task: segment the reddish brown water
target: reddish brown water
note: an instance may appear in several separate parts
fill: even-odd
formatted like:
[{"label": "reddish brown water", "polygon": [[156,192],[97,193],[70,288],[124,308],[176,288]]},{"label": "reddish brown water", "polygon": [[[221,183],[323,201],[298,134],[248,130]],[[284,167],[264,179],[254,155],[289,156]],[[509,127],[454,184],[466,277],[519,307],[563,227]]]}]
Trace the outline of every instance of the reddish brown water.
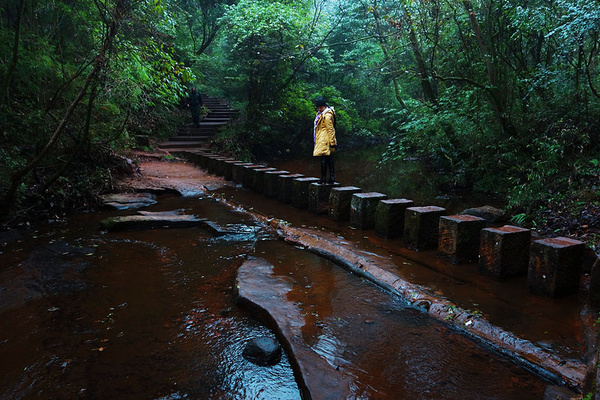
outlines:
[{"label": "reddish brown water", "polygon": [[[240,234],[216,237],[200,229],[158,230],[110,233],[98,230],[98,220],[118,212],[77,216],[65,223],[56,223],[24,233],[20,238],[9,238],[0,250],[0,359],[0,399],[66,398],[115,399],[295,399],[301,398],[287,357],[274,367],[257,367],[240,356],[247,341],[259,335],[274,336],[270,329],[234,303],[232,287],[239,264],[250,254],[268,259],[275,267],[275,273],[290,277],[296,283],[288,300],[298,302],[314,320],[305,326],[303,339],[334,366],[341,366],[356,376],[355,399],[540,399],[547,383],[415,310],[406,307],[402,301],[323,259],[284,243],[245,214],[233,211],[212,199],[163,198],[151,211],[180,209],[225,225],[235,226]],[[307,213],[279,205],[299,223],[311,221]],[[246,193],[232,191],[240,198],[246,196],[275,212],[275,205]],[[356,239],[375,247],[364,234],[356,233]]]}]

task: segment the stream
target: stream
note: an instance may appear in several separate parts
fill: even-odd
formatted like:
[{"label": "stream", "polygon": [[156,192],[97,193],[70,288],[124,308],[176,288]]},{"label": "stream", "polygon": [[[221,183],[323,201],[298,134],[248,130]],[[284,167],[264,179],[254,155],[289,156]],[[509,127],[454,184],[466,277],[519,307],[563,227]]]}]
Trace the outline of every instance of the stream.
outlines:
[{"label": "stream", "polygon": [[[218,198],[233,200],[248,210],[276,214],[296,225],[331,230],[373,250],[385,248],[368,233],[352,231],[287,205],[279,205],[231,184],[209,196],[180,197],[163,194],[148,211],[180,210],[231,228],[237,233],[220,236],[199,228],[111,232],[101,231],[99,222],[106,217],[134,213],[130,211],[109,211],[72,215],[68,220],[42,224],[29,229],[2,234],[0,252],[0,359],[0,399],[301,399],[301,395],[287,353],[276,366],[256,366],[242,357],[243,349],[250,339],[262,336],[275,337],[273,328],[236,303],[233,289],[237,270],[248,256],[262,257],[274,266],[273,273],[293,283],[287,300],[299,305],[306,319],[301,338],[333,368],[343,367],[353,378],[352,399],[541,399],[548,382],[493,351],[461,335],[371,283],[318,256],[280,240],[276,233],[246,212],[230,207]],[[541,333],[543,323],[528,321],[527,311],[508,320],[521,334],[552,343],[560,341],[555,351],[579,357],[581,340],[577,312],[572,309],[580,301],[575,297],[562,301],[562,305],[540,312],[543,321],[559,315],[567,322],[554,333]],[[417,281],[430,282],[439,293],[454,291],[453,296],[474,302],[467,285],[450,278],[439,265],[405,272]],[[412,259],[396,254],[395,261],[402,269],[418,265],[421,254]],[[501,300],[508,314],[514,312],[508,301]],[[494,283],[484,280],[484,293]]]}]

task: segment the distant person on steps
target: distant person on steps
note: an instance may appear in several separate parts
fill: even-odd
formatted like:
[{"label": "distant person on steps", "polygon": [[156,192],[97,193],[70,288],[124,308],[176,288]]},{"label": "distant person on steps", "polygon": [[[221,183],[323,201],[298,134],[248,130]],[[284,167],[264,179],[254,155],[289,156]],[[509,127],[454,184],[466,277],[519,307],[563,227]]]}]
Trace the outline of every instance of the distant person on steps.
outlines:
[{"label": "distant person on steps", "polygon": [[[314,102],[317,112],[314,122],[314,147],[313,156],[320,157],[321,171],[321,177],[319,183],[323,184],[327,183],[332,185],[335,181],[335,176],[334,159],[333,154],[337,148],[337,144],[335,130],[335,113],[334,108],[329,106],[323,97],[318,97]],[[327,179],[327,171],[329,171],[329,179]]]},{"label": "distant person on steps", "polygon": [[191,90],[191,93],[188,99],[188,106],[191,112],[192,117],[194,125],[198,128],[200,121],[201,109],[203,106],[201,95],[197,91],[197,90],[194,86]]}]

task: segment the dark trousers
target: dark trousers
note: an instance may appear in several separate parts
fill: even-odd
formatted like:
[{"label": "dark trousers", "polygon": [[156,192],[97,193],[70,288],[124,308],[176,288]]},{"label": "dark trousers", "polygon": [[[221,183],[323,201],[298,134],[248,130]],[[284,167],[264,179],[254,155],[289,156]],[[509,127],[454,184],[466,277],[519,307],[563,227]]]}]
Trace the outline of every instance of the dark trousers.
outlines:
[{"label": "dark trousers", "polygon": [[198,126],[200,122],[200,115],[201,113],[200,106],[190,106],[190,109],[194,125]]},{"label": "dark trousers", "polygon": [[[321,160],[321,183],[335,183],[335,177],[334,158],[332,154],[328,156],[320,156]],[[327,172],[328,170],[330,175],[329,180],[326,179]]]}]

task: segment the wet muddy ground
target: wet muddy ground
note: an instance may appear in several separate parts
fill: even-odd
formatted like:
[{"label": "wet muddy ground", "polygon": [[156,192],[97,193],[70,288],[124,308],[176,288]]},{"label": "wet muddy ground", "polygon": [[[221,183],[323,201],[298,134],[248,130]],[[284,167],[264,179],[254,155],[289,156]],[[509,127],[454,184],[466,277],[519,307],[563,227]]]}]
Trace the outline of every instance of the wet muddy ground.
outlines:
[{"label": "wet muddy ground", "polygon": [[575,296],[556,302],[528,295],[519,280],[501,284],[476,276],[474,266],[449,266],[427,253],[406,253],[397,241],[380,240],[370,232],[356,231],[232,186],[219,187],[219,179],[208,179],[215,186],[201,184],[196,176],[186,198],[162,195],[151,211],[183,210],[188,213],[238,228],[240,234],[218,237],[199,229],[158,230],[109,233],[99,229],[99,220],[110,215],[123,215],[126,211],[76,215],[70,220],[3,236],[0,258],[0,358],[0,398],[127,398],[296,399],[301,397],[287,356],[275,367],[257,367],[240,356],[247,341],[256,336],[275,336],[271,327],[235,303],[232,288],[238,267],[249,254],[266,258],[274,267],[275,275],[288,277],[294,289],[287,300],[299,306],[304,316],[303,339],[333,367],[342,367],[354,377],[354,398],[482,399],[540,399],[547,382],[405,304],[397,298],[324,259],[280,241],[271,230],[247,214],[232,210],[220,201],[202,197],[202,192],[210,186],[214,195],[267,215],[277,215],[293,224],[332,232],[356,243],[359,249],[392,257],[405,277],[426,285],[538,344],[570,357],[582,355],[583,331],[579,317],[580,299]]}]

